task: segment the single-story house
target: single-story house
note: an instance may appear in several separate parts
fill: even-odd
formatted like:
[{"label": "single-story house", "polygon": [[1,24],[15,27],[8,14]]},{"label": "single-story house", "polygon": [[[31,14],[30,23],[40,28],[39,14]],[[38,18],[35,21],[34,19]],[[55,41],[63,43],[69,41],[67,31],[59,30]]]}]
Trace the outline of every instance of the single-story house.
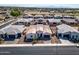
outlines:
[{"label": "single-story house", "polygon": [[6,41],[12,41],[16,39],[21,37],[21,34],[24,29],[24,27],[22,26],[12,25],[10,25],[6,27],[1,29],[0,32],[0,34],[1,38],[2,38]]},{"label": "single-story house", "polygon": [[68,25],[64,24],[60,24],[62,25],[58,25],[57,28],[57,36],[60,40],[60,38],[72,41],[73,42],[79,42],[79,31],[78,31],[72,27]]},{"label": "single-story house", "polygon": [[35,19],[34,23],[35,21],[35,24],[46,24],[46,19],[40,18],[36,19]]},{"label": "single-story house", "polygon": [[12,25],[30,25],[30,21],[31,22],[34,20],[31,18],[26,19],[22,18],[23,19],[19,19]]},{"label": "single-story house", "polygon": [[44,15],[44,19],[49,19],[54,18],[54,16],[48,15]]},{"label": "single-story house", "polygon": [[38,24],[36,25],[31,25],[28,30],[25,37],[25,41],[30,41],[30,42],[34,40],[32,39],[45,40],[50,40],[51,38],[52,33],[48,25]]},{"label": "single-story house", "polygon": [[51,18],[53,19],[48,19],[48,23],[50,26],[55,25],[61,24],[61,20],[63,19],[55,19]]},{"label": "single-story house", "polygon": [[68,24],[76,25],[77,23],[78,22],[74,19],[62,19],[62,22]]},{"label": "single-story house", "polygon": [[51,38],[52,33],[50,28],[49,25],[43,25],[43,39],[46,40],[50,40]]},{"label": "single-story house", "polygon": [[62,17],[65,19],[74,19],[74,17],[73,16],[65,15]]},{"label": "single-story house", "polygon": [[37,13],[34,17],[34,19],[43,18],[43,15],[38,15]]},{"label": "single-story house", "polygon": [[29,14],[25,14],[24,16],[23,14],[23,18],[29,19],[27,18],[33,18],[33,15]]},{"label": "single-story house", "polygon": [[62,17],[63,19],[62,14],[55,14],[54,17],[54,19],[62,19]]}]

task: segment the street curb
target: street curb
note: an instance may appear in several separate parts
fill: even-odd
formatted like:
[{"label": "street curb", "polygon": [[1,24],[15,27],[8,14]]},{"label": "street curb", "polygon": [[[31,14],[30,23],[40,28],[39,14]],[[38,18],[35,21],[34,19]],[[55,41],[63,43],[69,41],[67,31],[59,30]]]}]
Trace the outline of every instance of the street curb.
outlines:
[{"label": "street curb", "polygon": [[4,45],[6,44],[1,44],[0,47],[26,47],[24,46],[29,47],[38,46],[36,47],[43,46],[79,46],[78,44],[69,44],[71,45],[67,44],[8,44]]}]

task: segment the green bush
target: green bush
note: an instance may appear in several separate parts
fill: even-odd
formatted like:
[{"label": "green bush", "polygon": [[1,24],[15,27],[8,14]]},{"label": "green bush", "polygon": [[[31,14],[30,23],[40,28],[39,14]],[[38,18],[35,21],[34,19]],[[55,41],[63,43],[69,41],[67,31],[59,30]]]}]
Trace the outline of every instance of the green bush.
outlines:
[{"label": "green bush", "polygon": [[17,17],[21,15],[21,11],[18,9],[12,9],[10,14],[15,17]]}]

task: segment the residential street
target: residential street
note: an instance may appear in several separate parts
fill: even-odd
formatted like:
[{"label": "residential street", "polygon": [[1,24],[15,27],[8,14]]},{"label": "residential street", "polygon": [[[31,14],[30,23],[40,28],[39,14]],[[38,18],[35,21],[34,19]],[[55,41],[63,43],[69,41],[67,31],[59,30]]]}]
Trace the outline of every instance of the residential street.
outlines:
[{"label": "residential street", "polygon": [[56,46],[30,46],[26,47],[27,46],[23,47],[0,47],[0,55],[3,55],[1,54],[6,55],[78,55],[79,53],[79,48],[78,48],[74,46],[58,46],[60,47]]}]

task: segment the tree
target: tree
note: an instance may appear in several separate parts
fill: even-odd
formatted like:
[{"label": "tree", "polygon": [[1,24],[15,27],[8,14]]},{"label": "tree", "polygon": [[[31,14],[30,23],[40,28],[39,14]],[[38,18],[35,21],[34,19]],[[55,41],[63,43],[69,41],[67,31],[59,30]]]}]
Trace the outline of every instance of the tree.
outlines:
[{"label": "tree", "polygon": [[15,16],[13,17],[17,17],[21,15],[21,11],[19,9],[15,8],[11,10],[10,15]]}]

